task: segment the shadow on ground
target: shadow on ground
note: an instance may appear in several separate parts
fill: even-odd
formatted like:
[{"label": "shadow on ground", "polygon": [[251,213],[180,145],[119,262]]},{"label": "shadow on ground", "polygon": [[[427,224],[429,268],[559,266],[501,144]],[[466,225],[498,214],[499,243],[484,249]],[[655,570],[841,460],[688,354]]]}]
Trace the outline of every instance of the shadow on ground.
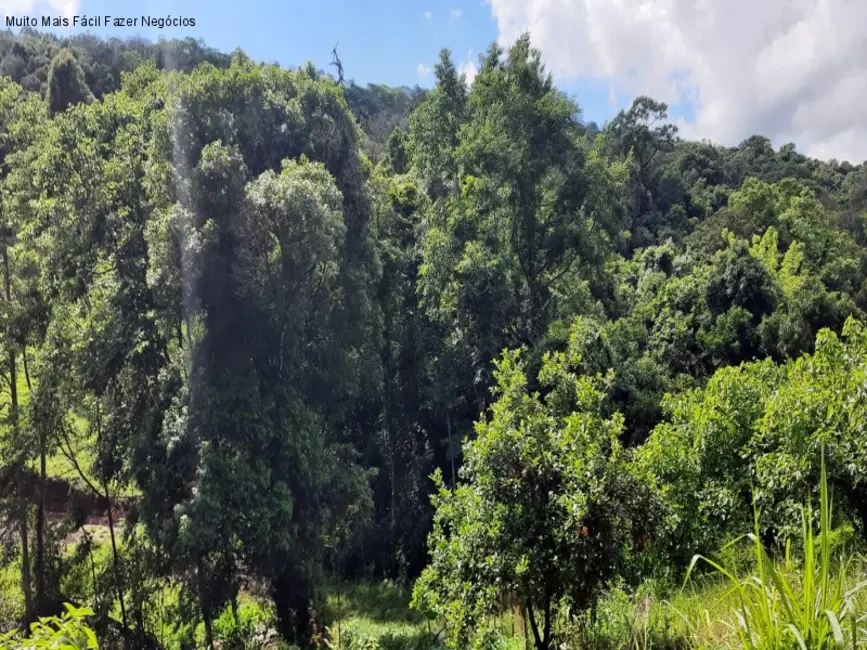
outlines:
[{"label": "shadow on ground", "polygon": [[335,619],[365,618],[377,622],[420,624],[426,620],[425,616],[419,612],[410,609],[411,589],[391,580],[379,583],[357,583],[333,588],[327,599],[328,612]]}]

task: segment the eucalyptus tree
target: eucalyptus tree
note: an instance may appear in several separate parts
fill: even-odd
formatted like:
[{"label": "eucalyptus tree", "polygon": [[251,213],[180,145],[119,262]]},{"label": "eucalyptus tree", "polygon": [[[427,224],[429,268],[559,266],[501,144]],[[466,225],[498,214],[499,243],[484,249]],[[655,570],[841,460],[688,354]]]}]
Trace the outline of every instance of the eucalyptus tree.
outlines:
[{"label": "eucalyptus tree", "polygon": [[23,218],[14,200],[14,182],[10,188],[9,171],[19,153],[37,139],[46,122],[44,107],[36,96],[27,97],[19,86],[4,77],[0,82],[0,202],[0,299],[0,342],[2,346],[0,390],[9,396],[0,403],[2,442],[2,480],[14,496],[8,505],[11,517],[17,526],[20,540],[22,588],[24,596],[24,621],[29,621],[37,612],[40,598],[34,601],[29,532],[29,509],[27,499],[27,468],[38,448],[27,421],[27,403],[31,377],[28,368],[28,349],[38,345],[45,327],[46,311],[41,288],[34,272],[38,262],[27,248],[22,238]]}]

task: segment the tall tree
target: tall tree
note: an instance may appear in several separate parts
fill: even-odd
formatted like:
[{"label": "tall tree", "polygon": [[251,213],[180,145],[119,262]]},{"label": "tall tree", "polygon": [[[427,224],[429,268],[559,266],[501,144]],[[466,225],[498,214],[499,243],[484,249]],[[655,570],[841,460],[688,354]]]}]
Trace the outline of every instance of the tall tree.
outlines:
[{"label": "tall tree", "polygon": [[463,347],[476,375],[477,388],[484,394],[490,378],[490,364],[503,348],[535,343],[553,321],[574,309],[575,288],[580,292],[591,266],[603,262],[621,225],[614,200],[623,169],[610,167],[597,149],[587,147],[581,137],[577,106],[554,88],[552,78],[543,68],[540,56],[525,36],[513,46],[504,62],[496,46],[488,54],[469,94],[466,124],[460,129],[454,159],[461,177],[461,192],[434,202],[425,217],[422,236],[423,260],[418,281],[425,308],[455,332],[454,343]]},{"label": "tall tree", "polygon": [[26,375],[27,347],[37,338],[42,310],[41,299],[32,281],[32,257],[25,249],[21,236],[24,226],[22,217],[8,187],[8,171],[19,152],[35,140],[44,122],[44,112],[37,99],[25,97],[20,87],[5,78],[0,80],[0,173],[0,266],[3,308],[0,312],[0,343],[4,347],[1,365],[9,397],[4,420],[4,453],[9,459],[3,465],[3,478],[7,485],[14,485],[15,503],[13,510],[20,538],[22,589],[25,600],[24,622],[29,622],[36,613],[36,603],[33,598],[29,533],[28,478],[27,465],[32,456],[34,445],[23,417],[26,413],[22,403],[20,385],[29,386],[29,375],[23,383],[19,362],[23,362]]},{"label": "tall tree", "polygon": [[[309,609],[315,590],[315,574],[330,526],[348,507],[366,503],[366,476],[356,470],[339,438],[353,397],[364,393],[361,370],[376,366],[375,350],[368,291],[376,270],[369,237],[370,202],[361,168],[356,127],[336,85],[326,78],[314,79],[305,72],[287,72],[238,57],[225,73],[206,67],[178,81],[176,94],[170,96],[150,181],[158,190],[166,180],[175,191],[155,195],[159,210],[150,237],[172,236],[179,247],[154,244],[155,264],[179,264],[181,268],[152,274],[163,297],[183,303],[165,313],[173,322],[181,312],[187,329],[186,360],[177,366],[171,418],[164,419],[162,433],[139,440],[139,482],[145,493],[145,516],[155,537],[166,540],[180,571],[189,573],[207,623],[233,590],[232,556],[269,582],[284,635],[303,644],[310,642]],[[225,118],[214,123],[208,105],[226,106]],[[169,460],[168,467],[152,462],[159,457]]]},{"label": "tall tree", "polygon": [[438,198],[458,191],[459,176],[456,157],[460,129],[466,119],[467,101],[467,90],[464,76],[459,74],[448,49],[443,49],[439,55],[439,61],[434,68],[436,85],[410,117],[410,149],[414,166],[426,184],[428,194],[433,198]]},{"label": "tall tree", "polygon": [[48,72],[46,100],[50,114],[53,115],[79,103],[91,101],[92,96],[86,82],[83,71],[73,54],[66,48],[55,54]]}]

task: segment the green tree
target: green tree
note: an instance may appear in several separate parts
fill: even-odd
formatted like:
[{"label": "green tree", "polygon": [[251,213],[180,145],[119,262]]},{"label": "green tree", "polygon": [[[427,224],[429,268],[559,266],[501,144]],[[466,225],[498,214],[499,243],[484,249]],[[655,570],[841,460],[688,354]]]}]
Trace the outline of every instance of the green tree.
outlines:
[{"label": "green tree", "polygon": [[44,299],[34,271],[38,266],[39,260],[28,247],[24,236],[25,222],[14,198],[14,183],[9,183],[9,171],[22,151],[37,139],[45,123],[44,109],[37,98],[24,96],[21,88],[7,79],[0,81],[0,125],[3,134],[0,138],[0,278],[0,304],[0,342],[3,352],[0,362],[0,387],[5,394],[0,407],[3,454],[2,475],[7,484],[16,486],[11,494],[2,495],[11,499],[10,507],[20,540],[22,589],[25,601],[24,622],[32,621],[39,603],[34,600],[29,532],[28,482],[31,477],[28,466],[38,448],[34,442],[27,418],[28,412],[22,388],[29,388],[28,349],[38,345],[47,318]]},{"label": "green tree", "polygon": [[[490,630],[491,619],[505,595],[515,596],[525,609],[538,650],[548,650],[555,642],[557,620],[565,609],[575,614],[593,605],[607,582],[622,570],[629,552],[653,527],[658,507],[652,494],[632,475],[629,453],[620,446],[619,437],[624,422],[620,414],[604,418],[601,409],[607,381],[577,374],[581,361],[578,345],[565,352],[547,355],[539,375],[546,396],[528,390],[528,380],[519,352],[508,352],[496,363],[497,398],[490,419],[477,424],[477,438],[465,446],[461,485],[448,490],[437,473],[436,515],[429,543],[431,562],[416,586],[415,604],[429,609],[445,620],[452,645],[481,644]],[[575,333],[583,328],[579,319]]]},{"label": "green tree", "polygon": [[451,341],[459,357],[471,359],[477,406],[483,408],[492,360],[506,347],[533,346],[556,317],[571,319],[573,296],[585,286],[588,271],[606,258],[621,226],[615,200],[625,167],[608,164],[600,146],[588,147],[582,139],[577,106],[554,88],[552,78],[543,68],[540,56],[525,36],[515,44],[504,62],[497,46],[490,50],[468,96],[466,124],[459,130],[455,161],[461,177],[460,191],[433,202],[424,218],[421,245],[424,257],[419,273],[419,289],[428,312],[455,333]]},{"label": "green tree", "polygon": [[[188,77],[180,76],[155,134],[154,160],[148,181],[157,209],[147,234],[154,253],[150,277],[169,331],[180,331],[185,353],[178,354],[164,386],[171,416],[162,419],[162,428],[136,440],[134,459],[145,500],[144,516],[154,538],[162,543],[199,602],[207,626],[236,590],[239,564],[269,583],[284,636],[306,645],[311,637],[309,607],[315,594],[316,576],[336,523],[352,509],[369,507],[366,473],[359,471],[339,436],[355,400],[379,387],[361,376],[378,365],[370,286],[377,272],[370,236],[371,203],[358,146],[358,131],[337,86],[331,80],[254,64],[239,54],[226,72],[204,66]],[[210,106],[226,108],[215,123]]]},{"label": "green tree", "polygon": [[668,122],[667,105],[656,101],[646,96],[641,96],[635,99],[628,110],[620,112],[606,128],[610,148],[615,156],[631,163],[633,174],[627,186],[627,195],[632,214],[632,246],[637,247],[650,243],[656,243],[662,224],[675,233],[683,230],[682,215],[668,209],[673,202],[670,195],[677,192],[677,180],[665,174],[661,158],[675,147],[677,127]]},{"label": "green tree", "polygon": [[762,513],[762,532],[768,540],[782,540],[801,529],[797,515],[802,496],[818,484],[820,449],[825,446],[829,483],[834,486],[847,515],[862,532],[867,530],[867,511],[864,507],[863,474],[865,448],[859,428],[865,401],[848,387],[860,384],[867,347],[864,326],[853,318],[846,322],[842,339],[828,329],[819,332],[815,351],[779,366],[768,360],[717,370],[706,386],[671,397],[666,404],[668,419],[655,428],[648,441],[638,452],[638,462],[654,479],[672,508],[667,531],[658,547],[679,562],[687,562],[693,553],[714,552],[729,537],[753,521],[753,496]]},{"label": "green tree", "polygon": [[467,90],[463,76],[459,74],[448,49],[440,51],[440,59],[434,69],[436,85],[409,117],[410,135],[409,146],[414,166],[424,181],[429,195],[434,199],[457,193],[459,182],[456,154],[460,129],[466,119],[467,103]]},{"label": "green tree", "polygon": [[69,50],[63,49],[56,54],[52,61],[48,72],[46,100],[49,112],[53,115],[79,103],[92,101],[92,97],[79,63]]}]

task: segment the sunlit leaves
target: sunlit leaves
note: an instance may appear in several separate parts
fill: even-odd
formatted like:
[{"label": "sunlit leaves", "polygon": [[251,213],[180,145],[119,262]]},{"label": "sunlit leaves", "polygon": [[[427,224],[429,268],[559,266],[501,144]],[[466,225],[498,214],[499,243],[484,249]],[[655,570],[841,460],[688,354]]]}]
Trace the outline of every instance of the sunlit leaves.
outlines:
[{"label": "sunlit leaves", "polygon": [[570,352],[546,356],[539,378],[547,396],[529,390],[525,367],[518,352],[508,352],[496,363],[496,399],[489,418],[477,424],[477,438],[465,445],[465,462],[460,473],[464,483],[449,491],[438,477],[439,492],[434,501],[437,512],[430,540],[431,562],[416,587],[415,603],[444,617],[452,644],[482,643],[488,630],[484,623],[505,594],[514,594],[524,605],[536,607],[535,616],[542,633],[535,646],[547,647],[553,633],[553,622],[546,626],[541,612],[566,606],[580,610],[592,605],[606,581],[622,568],[629,548],[640,535],[650,531],[659,512],[652,496],[632,475],[628,454],[618,442],[624,421],[618,413],[608,419],[601,414],[605,383],[596,378],[576,373],[581,360],[582,323],[579,319]]},{"label": "sunlit leaves", "polygon": [[748,525],[752,517],[752,490],[763,513],[762,531],[781,535],[798,531],[799,523],[796,516],[804,495],[816,484],[821,446],[825,445],[828,468],[845,511],[857,526],[864,526],[863,486],[867,458],[862,423],[867,415],[864,368],[867,357],[867,340],[862,323],[849,319],[842,339],[827,329],[819,332],[815,352],[777,367],[768,361],[718,370],[704,389],[687,393],[669,400],[669,420],[658,426],[639,455],[643,464],[660,483],[674,508],[670,534],[671,550],[685,559],[692,552],[711,552],[735,527]]}]

